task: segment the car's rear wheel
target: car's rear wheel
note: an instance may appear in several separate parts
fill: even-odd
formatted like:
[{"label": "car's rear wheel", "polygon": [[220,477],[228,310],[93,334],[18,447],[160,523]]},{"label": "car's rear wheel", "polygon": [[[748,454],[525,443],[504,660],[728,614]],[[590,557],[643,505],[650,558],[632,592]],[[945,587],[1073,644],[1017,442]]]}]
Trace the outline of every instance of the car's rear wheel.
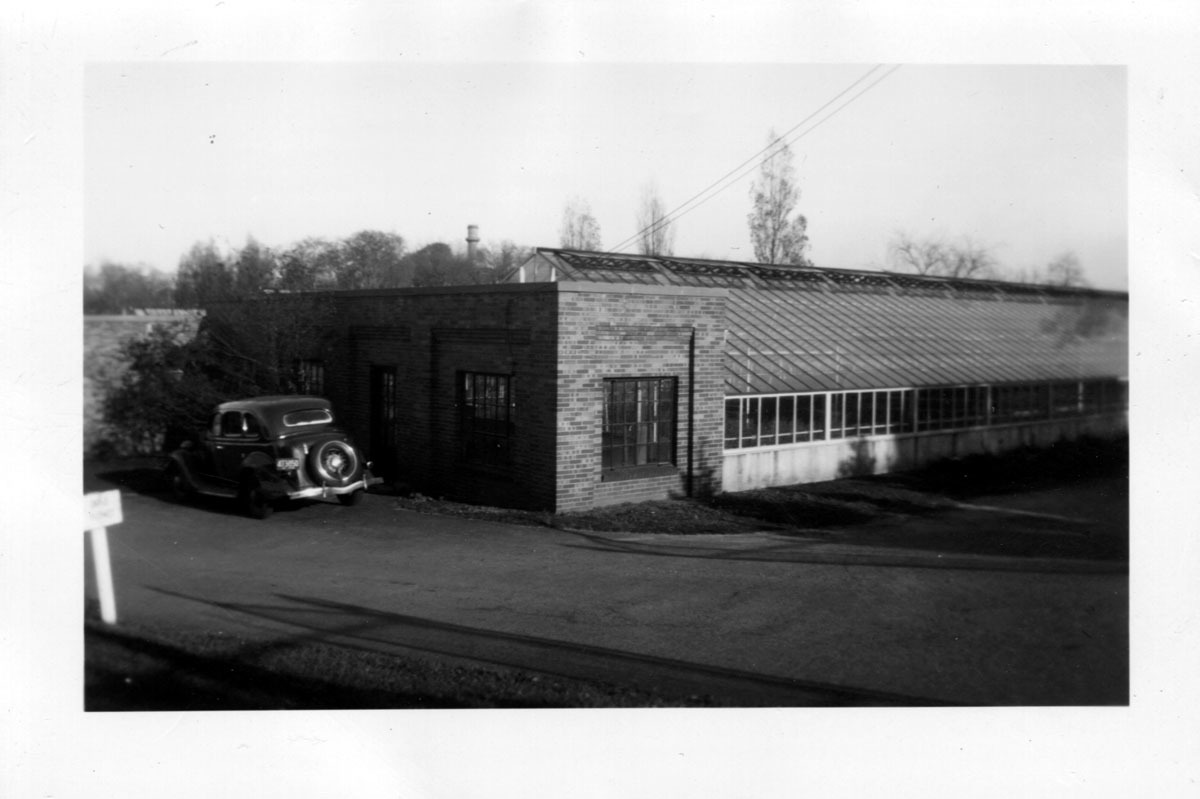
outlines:
[{"label": "car's rear wheel", "polygon": [[242,485],[240,498],[243,509],[251,518],[264,519],[270,516],[274,509],[274,504],[263,489],[260,482],[255,478],[247,478]]},{"label": "car's rear wheel", "polygon": [[309,466],[315,481],[322,484],[341,486],[350,484],[357,476],[360,470],[359,458],[353,447],[343,441],[327,440],[313,448],[309,456]]}]

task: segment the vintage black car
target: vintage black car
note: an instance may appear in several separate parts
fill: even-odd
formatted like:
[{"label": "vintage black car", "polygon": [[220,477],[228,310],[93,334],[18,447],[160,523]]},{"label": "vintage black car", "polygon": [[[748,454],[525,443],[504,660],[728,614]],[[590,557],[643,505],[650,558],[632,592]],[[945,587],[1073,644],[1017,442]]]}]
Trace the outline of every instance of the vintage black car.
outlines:
[{"label": "vintage black car", "polygon": [[330,401],[313,396],[265,396],[223,403],[215,409],[209,428],[195,441],[188,441],[171,455],[166,469],[173,491],[181,498],[194,494],[236,498],[250,516],[261,519],[269,516],[279,501],[336,497],[343,505],[356,505],[370,485],[382,482],[371,475],[368,464],[345,432],[336,425]]}]

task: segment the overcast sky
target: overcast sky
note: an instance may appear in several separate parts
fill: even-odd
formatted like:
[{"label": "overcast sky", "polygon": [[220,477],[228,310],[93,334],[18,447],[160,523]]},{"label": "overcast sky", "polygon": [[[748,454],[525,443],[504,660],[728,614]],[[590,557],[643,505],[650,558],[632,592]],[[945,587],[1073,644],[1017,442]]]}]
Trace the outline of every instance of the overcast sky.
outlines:
[{"label": "overcast sky", "polygon": [[[670,209],[677,208],[760,152],[771,129],[783,135],[862,78],[868,77],[790,136],[815,263],[842,268],[885,268],[887,243],[896,231],[986,244],[1009,270],[1041,267],[1066,250],[1077,253],[1093,286],[1127,288],[1126,77],[1124,68],[1097,66],[941,66],[860,64],[841,66],[777,64],[321,63],[88,63],[84,73],[84,262],[144,263],[170,272],[193,243],[211,238],[223,249],[242,247],[249,236],[278,249],[309,236],[339,238],[367,228],[399,233],[413,249],[439,240],[461,248],[468,224],[478,224],[483,241],[557,247],[563,207],[573,196],[588,201],[601,227],[603,246],[612,249],[635,233],[635,212],[644,187],[653,181]],[[747,167],[677,221],[675,253],[687,256],[754,260],[746,225],[753,169]]]}]

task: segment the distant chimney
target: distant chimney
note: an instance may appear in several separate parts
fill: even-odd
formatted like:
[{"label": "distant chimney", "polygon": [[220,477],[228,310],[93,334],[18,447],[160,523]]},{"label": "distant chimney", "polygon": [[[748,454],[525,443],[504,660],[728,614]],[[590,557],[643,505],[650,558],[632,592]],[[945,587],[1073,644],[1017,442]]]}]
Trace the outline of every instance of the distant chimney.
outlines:
[{"label": "distant chimney", "polygon": [[477,246],[479,241],[477,225],[468,225],[467,243],[467,257],[469,261],[474,262],[477,256]]}]

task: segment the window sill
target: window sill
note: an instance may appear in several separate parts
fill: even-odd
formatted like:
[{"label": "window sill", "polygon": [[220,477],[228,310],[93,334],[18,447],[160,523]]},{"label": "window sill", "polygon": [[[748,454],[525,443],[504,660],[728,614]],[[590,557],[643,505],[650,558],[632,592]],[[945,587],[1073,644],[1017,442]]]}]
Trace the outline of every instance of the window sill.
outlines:
[{"label": "window sill", "polygon": [[677,474],[679,470],[674,464],[663,464],[603,470],[600,482],[615,482],[640,479],[646,479]]}]

